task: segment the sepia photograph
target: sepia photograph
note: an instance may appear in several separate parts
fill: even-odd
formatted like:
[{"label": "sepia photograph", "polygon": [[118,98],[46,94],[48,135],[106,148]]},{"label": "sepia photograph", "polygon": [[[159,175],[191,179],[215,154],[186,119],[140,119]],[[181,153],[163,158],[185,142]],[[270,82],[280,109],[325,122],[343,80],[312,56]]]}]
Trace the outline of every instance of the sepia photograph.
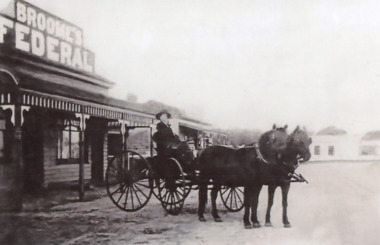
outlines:
[{"label": "sepia photograph", "polygon": [[312,1],[290,0],[64,0],[0,0],[0,245],[109,245],[133,244],[194,245],[380,245],[380,10],[380,2],[373,0],[318,0]]}]

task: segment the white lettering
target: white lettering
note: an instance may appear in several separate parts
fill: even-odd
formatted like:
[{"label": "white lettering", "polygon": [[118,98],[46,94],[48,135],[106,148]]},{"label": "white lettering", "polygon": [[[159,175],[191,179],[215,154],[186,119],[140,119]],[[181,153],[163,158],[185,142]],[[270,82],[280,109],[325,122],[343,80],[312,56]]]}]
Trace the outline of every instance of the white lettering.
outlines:
[{"label": "white lettering", "polygon": [[71,60],[72,50],[72,46],[69,44],[63,41],[62,41],[60,45],[61,48],[60,49],[61,52],[60,53],[61,57],[60,62],[63,64],[70,65],[71,67]]},{"label": "white lettering", "polygon": [[16,5],[17,10],[16,11],[17,15],[17,19],[18,21],[23,23],[26,22],[27,18],[26,11],[26,7],[23,3],[19,2],[17,2]]},{"label": "white lettering", "polygon": [[16,48],[27,52],[30,52],[30,43],[25,41],[26,37],[25,36],[30,33],[30,28],[26,26],[19,23],[16,23],[15,28],[15,38]]},{"label": "white lettering", "polygon": [[31,39],[32,53],[38,56],[43,56],[45,52],[45,39],[43,33],[35,30],[32,30],[31,35]]},{"label": "white lettering", "polygon": [[72,60],[72,64],[73,66],[82,70],[83,68],[83,63],[81,54],[81,50],[80,48],[76,48],[75,47],[73,56]]},{"label": "white lettering", "polygon": [[46,16],[42,13],[38,13],[37,18],[37,25],[39,30],[41,31],[45,31],[46,27]]},{"label": "white lettering", "polygon": [[58,62],[59,60],[59,55],[56,51],[57,47],[59,44],[59,40],[55,38],[48,36],[47,37],[46,41],[47,43],[47,58],[54,61]]},{"label": "white lettering", "polygon": [[8,29],[13,28],[14,22],[10,20],[1,16],[0,17],[0,43],[4,43],[4,36],[7,34],[8,30]]},{"label": "white lettering", "polygon": [[36,20],[37,14],[35,9],[30,7],[28,7],[27,10],[27,25],[31,26],[35,28],[36,28],[37,24],[36,25]]}]

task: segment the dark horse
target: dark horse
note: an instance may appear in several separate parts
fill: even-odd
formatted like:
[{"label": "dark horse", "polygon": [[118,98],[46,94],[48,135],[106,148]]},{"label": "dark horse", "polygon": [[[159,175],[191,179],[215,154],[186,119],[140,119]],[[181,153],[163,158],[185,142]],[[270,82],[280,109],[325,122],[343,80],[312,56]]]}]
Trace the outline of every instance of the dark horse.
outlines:
[{"label": "dark horse", "polygon": [[263,185],[268,185],[268,204],[266,216],[265,226],[271,226],[270,213],[276,188],[280,185],[282,192],[282,198],[283,214],[282,216],[284,227],[291,227],[290,223],[287,216],[287,199],[291,181],[291,177],[295,170],[299,166],[299,161],[308,161],[311,156],[309,149],[309,145],[311,144],[311,139],[304,130],[300,130],[298,126],[289,137],[286,143],[286,148],[277,155],[279,156],[265,155],[264,142],[259,142],[259,145],[268,164],[259,164],[258,172],[253,185],[246,186],[245,191],[245,206],[244,223],[246,228],[251,228],[251,224],[249,220],[249,215],[250,207],[252,212],[251,219],[254,228],[260,227],[260,224],[257,218],[257,210],[259,195]]},{"label": "dark horse", "polygon": [[[218,191],[220,190],[222,185],[231,187],[242,186],[253,186],[256,182],[260,164],[267,164],[262,161],[261,155],[255,147],[237,149],[237,150],[221,146],[212,146],[205,149],[200,155],[198,160],[199,178],[199,200],[198,215],[200,221],[205,221],[204,214],[205,208],[207,201],[207,191],[209,183],[213,185],[211,193],[212,211],[212,216],[216,222],[222,222],[216,207],[216,200]],[[286,131],[287,125],[283,128],[276,128],[274,124],[273,129],[265,133],[261,137],[263,151],[267,156],[276,157],[285,150],[288,137]]]}]

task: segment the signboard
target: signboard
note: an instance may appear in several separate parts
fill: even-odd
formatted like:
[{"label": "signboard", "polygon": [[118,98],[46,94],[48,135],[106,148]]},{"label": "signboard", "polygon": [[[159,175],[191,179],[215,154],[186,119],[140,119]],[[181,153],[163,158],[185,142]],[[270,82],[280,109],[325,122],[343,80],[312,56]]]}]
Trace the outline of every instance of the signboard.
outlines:
[{"label": "signboard", "polygon": [[51,62],[57,63],[68,67],[83,71],[94,73],[95,54],[83,47],[83,33],[82,29],[68,22],[26,2],[21,0],[14,1],[13,12],[10,16],[0,14],[0,45],[6,45],[31,55],[39,57]]}]

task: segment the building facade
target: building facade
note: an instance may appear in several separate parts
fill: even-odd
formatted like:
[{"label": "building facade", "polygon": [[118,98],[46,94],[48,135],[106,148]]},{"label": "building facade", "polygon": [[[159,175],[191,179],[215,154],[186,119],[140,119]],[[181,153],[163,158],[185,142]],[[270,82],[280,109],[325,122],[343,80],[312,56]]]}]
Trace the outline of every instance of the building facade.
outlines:
[{"label": "building facade", "polygon": [[[17,0],[11,3],[7,9],[0,15],[0,193],[0,210],[20,210],[22,206],[22,195],[24,191],[45,188],[60,182],[79,181],[80,199],[83,199],[85,182],[102,183],[104,176],[104,170],[108,157],[108,153],[119,154],[126,145],[127,131],[136,128],[150,128],[154,121],[154,116],[134,109],[129,103],[108,97],[108,89],[114,84],[94,73],[94,54],[83,46],[83,33],[80,28],[26,2]],[[31,20],[34,15],[39,21]]]},{"label": "building facade", "polygon": [[316,135],[312,136],[313,141],[310,147],[312,154],[310,161],[376,161],[380,160],[380,140],[369,140],[365,139],[362,135],[356,135],[345,134],[341,135]]}]

